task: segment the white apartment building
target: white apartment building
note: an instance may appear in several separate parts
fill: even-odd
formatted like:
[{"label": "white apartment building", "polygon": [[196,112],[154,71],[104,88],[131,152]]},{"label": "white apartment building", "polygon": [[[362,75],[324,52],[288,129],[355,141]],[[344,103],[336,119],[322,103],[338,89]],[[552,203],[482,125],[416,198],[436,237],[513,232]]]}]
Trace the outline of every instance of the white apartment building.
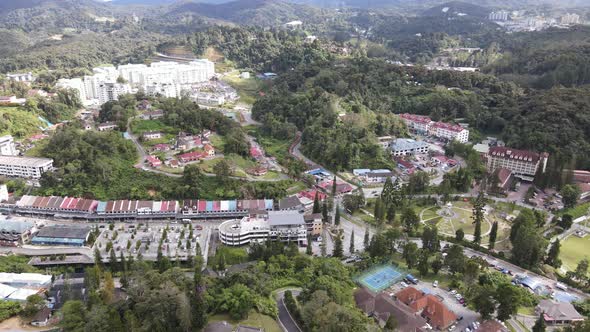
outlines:
[{"label": "white apartment building", "polygon": [[72,89],[78,92],[78,95],[81,101],[84,101],[88,99],[86,93],[86,88],[84,82],[81,78],[76,78],[68,79],[62,78],[56,83],[56,87],[58,88],[67,89]]},{"label": "white apartment building", "polygon": [[579,24],[580,22],[580,16],[576,14],[572,14],[568,13],[561,17],[560,21],[562,25],[572,25]]},{"label": "white apartment building", "polygon": [[255,214],[245,217],[240,220],[230,220],[223,223],[219,226],[219,238],[223,244],[231,246],[237,246],[264,242],[270,239],[271,241],[292,242],[302,245],[307,243],[307,228],[302,214],[297,211],[291,210],[283,211],[270,211],[260,214]]},{"label": "white apartment building", "polygon": [[548,156],[547,152],[539,154],[534,152],[514,149],[506,147],[490,147],[487,157],[487,171],[492,172],[499,168],[505,168],[511,171],[516,177],[526,181],[532,181],[539,167],[541,167],[542,172],[545,172]]},{"label": "white apartment building", "polygon": [[440,122],[434,122],[429,117],[405,113],[399,115],[400,117],[406,124],[409,129],[418,133],[418,134],[434,136],[440,138],[450,140],[455,140],[465,144],[469,139],[469,130],[466,129],[458,125]]},{"label": "white apartment building", "polygon": [[107,102],[112,101],[118,100],[119,96],[124,94],[131,93],[131,89],[129,85],[125,84],[110,82],[104,82],[99,86],[99,90],[98,99],[100,104],[103,104]]},{"label": "white apartment building", "polygon": [[31,82],[35,80],[35,79],[32,73],[30,72],[26,73],[20,73],[8,74],[6,75],[10,80],[22,82]]},{"label": "white apartment building", "polygon": [[509,17],[509,13],[506,11],[498,11],[496,12],[491,12],[488,17],[489,20],[494,21],[507,21]]},{"label": "white apartment building", "polygon": [[431,135],[440,138],[446,139],[450,141],[455,140],[461,143],[467,143],[469,138],[469,131],[461,126],[440,122],[434,122],[430,127]]},{"label": "white apartment building", "polygon": [[6,136],[1,136],[0,139],[0,155],[11,156],[17,156],[19,152],[18,151],[15,146],[13,138],[10,134]]},{"label": "white apartment building", "polygon": [[9,156],[0,156],[0,175],[11,177],[30,178],[39,179],[42,174],[53,169],[53,159],[25,157]]},{"label": "white apartment building", "polygon": [[401,119],[405,122],[408,128],[422,134],[427,134],[429,130],[430,126],[433,121],[429,117],[412,114],[405,113],[399,115]]},{"label": "white apartment building", "polygon": [[[132,64],[122,65],[116,68],[111,66],[93,68],[93,75],[80,78],[58,80],[58,87],[75,89],[83,102],[96,100],[101,104],[118,99],[120,94],[132,93],[137,89],[141,89],[152,95],[162,95],[166,97],[179,97],[184,86],[190,91],[190,84],[205,82],[211,79],[215,74],[214,63],[205,59],[191,61],[187,64],[180,64],[176,62],[155,62],[148,66],[144,64]],[[119,77],[123,78],[127,83],[117,83]]]}]

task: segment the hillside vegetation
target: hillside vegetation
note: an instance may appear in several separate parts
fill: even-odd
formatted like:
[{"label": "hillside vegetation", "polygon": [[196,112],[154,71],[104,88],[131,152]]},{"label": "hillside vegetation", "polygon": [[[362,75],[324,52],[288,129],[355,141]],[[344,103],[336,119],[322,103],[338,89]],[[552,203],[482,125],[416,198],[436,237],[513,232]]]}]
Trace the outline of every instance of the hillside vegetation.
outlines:
[{"label": "hillside vegetation", "polygon": [[17,138],[24,138],[41,131],[40,127],[44,124],[38,119],[36,114],[14,107],[0,107],[0,136],[5,135],[11,135]]}]

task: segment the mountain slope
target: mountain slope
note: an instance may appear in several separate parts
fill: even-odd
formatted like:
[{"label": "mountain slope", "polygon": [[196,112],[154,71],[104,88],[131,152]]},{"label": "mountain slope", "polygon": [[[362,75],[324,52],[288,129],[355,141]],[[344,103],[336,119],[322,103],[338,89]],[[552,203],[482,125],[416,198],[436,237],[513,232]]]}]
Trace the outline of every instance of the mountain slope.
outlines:
[{"label": "mountain slope", "polygon": [[281,24],[293,20],[300,20],[310,22],[318,22],[321,18],[321,10],[309,6],[273,0],[238,0],[230,2],[219,4],[202,3],[192,2],[181,3],[173,6],[169,12],[165,14],[165,18],[176,19],[182,19],[183,17],[193,15],[232,22],[232,23],[265,26]]}]

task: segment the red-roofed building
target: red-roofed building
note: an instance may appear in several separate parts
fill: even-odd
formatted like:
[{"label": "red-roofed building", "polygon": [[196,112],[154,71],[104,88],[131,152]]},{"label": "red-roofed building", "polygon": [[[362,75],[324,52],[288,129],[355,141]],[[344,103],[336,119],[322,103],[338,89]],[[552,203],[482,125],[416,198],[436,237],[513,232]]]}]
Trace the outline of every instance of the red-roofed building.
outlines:
[{"label": "red-roofed building", "polygon": [[518,150],[506,147],[491,147],[488,153],[487,160],[487,168],[490,173],[499,168],[505,168],[511,171],[515,177],[531,182],[540,166],[543,173],[544,173],[546,169],[548,154],[544,153],[539,154],[534,152],[522,150]]},{"label": "red-roofed building", "polygon": [[206,144],[204,147],[204,151],[207,156],[211,157],[215,156],[215,149],[210,144]]},{"label": "red-roofed building", "polygon": [[[352,186],[347,183],[338,183],[337,181],[336,186],[336,194],[340,194],[349,193],[353,190]],[[326,193],[332,191],[333,184],[333,180],[329,181],[325,181],[319,184],[319,187],[323,189]]]},{"label": "red-roofed building", "polygon": [[440,122],[435,122],[431,124],[429,129],[430,135],[440,138],[446,139],[450,141],[455,140],[461,143],[467,143],[469,138],[469,131],[461,126],[453,124],[446,123]]},{"label": "red-roofed building", "polygon": [[156,168],[156,167],[160,167],[162,164],[161,160],[155,156],[151,155],[146,157],[146,161],[151,165],[149,166]]},{"label": "red-roofed building", "polygon": [[452,323],[456,321],[457,316],[444,305],[439,298],[433,295],[424,293],[412,287],[407,287],[394,295],[401,302],[405,304],[415,312],[418,313],[427,320],[432,327],[436,329],[443,330],[449,327]]},{"label": "red-roofed building", "polygon": [[254,158],[254,159],[258,159],[262,157],[263,155],[262,151],[256,146],[252,145],[250,148],[250,156]]},{"label": "red-roofed building", "polygon": [[498,183],[497,184],[497,189],[501,191],[505,191],[508,190],[512,182],[513,176],[512,177],[512,172],[508,169],[504,168],[500,168],[496,170],[495,171],[495,176],[497,176]]},{"label": "red-roofed building", "polygon": [[415,170],[416,168],[411,162],[403,160],[404,159],[399,158],[395,158],[395,160],[397,163],[398,167],[404,170],[408,174],[412,174]]},{"label": "red-roofed building", "polygon": [[179,155],[178,158],[181,161],[179,162],[185,163],[202,159],[206,156],[205,155],[203,152],[198,151],[194,151],[194,152],[187,153]]},{"label": "red-roofed building", "polygon": [[310,190],[302,191],[298,194],[303,197],[305,197],[313,201],[315,198],[317,192],[318,198],[321,202],[322,201],[327,198],[327,194],[321,191],[313,189],[308,189]]},{"label": "red-roofed building", "polygon": [[166,152],[170,150],[171,148],[172,147],[168,144],[157,144],[153,146],[152,150],[155,151]]},{"label": "red-roofed building", "polygon": [[418,115],[405,113],[399,115],[400,117],[406,124],[409,129],[425,134],[428,133],[432,121],[429,117]]}]

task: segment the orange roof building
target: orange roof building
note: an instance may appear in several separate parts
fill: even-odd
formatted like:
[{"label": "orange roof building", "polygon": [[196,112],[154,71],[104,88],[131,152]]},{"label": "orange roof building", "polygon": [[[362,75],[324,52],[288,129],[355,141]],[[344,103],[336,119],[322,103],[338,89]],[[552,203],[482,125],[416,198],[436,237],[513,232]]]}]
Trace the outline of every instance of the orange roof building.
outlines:
[{"label": "orange roof building", "polygon": [[442,330],[450,326],[458,317],[444,305],[440,299],[433,295],[424,293],[412,287],[407,287],[394,295],[398,300],[411,308],[414,312],[419,313],[435,328]]}]

